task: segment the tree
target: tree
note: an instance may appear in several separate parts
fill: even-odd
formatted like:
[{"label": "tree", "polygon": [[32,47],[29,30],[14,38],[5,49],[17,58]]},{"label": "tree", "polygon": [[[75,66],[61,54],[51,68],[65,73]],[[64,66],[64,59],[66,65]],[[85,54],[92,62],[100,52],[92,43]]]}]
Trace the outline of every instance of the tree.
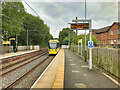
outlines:
[{"label": "tree", "polygon": [[[69,43],[69,38],[70,40],[70,44],[73,45],[77,45],[78,44],[78,40],[81,39],[82,39],[82,42],[84,46],[85,44],[85,35],[83,34],[76,36],[74,31],[72,30],[69,29],[71,28],[63,28],[62,31],[59,32],[59,40],[61,44],[63,44],[68,45]],[[93,40],[95,46],[98,45],[98,39],[97,41],[96,37],[92,36],[92,40]],[[89,38],[89,34],[87,34],[86,37],[86,45],[88,45]],[[70,38],[69,35],[69,30],[70,32]]]},{"label": "tree", "polygon": [[[85,36],[86,35],[82,34],[78,36],[78,39],[82,39],[82,42],[84,46],[85,44]],[[99,44],[97,39],[95,38],[97,37],[92,36],[92,40],[95,46],[97,46]],[[89,38],[89,34],[87,34],[86,37],[86,45],[88,45]]]},{"label": "tree", "polygon": [[26,25],[24,27],[24,31],[22,31],[19,37],[20,44],[25,45],[23,44],[27,44],[26,43],[27,29],[29,34],[28,35],[28,36],[29,40],[28,38],[29,44],[30,45],[34,45],[47,46],[48,40],[52,39],[54,37],[49,33],[50,29],[47,25],[47,24],[44,23],[44,21],[36,16],[34,16],[28,13],[26,13],[26,16],[25,16],[23,24]]},{"label": "tree", "polygon": [[69,38],[68,39],[69,35],[69,31],[70,33],[70,38],[71,40],[74,36],[75,38],[75,33],[72,29],[71,31],[70,28],[63,28],[62,31],[59,32],[59,40],[61,45],[64,44],[68,44]]},{"label": "tree", "polygon": [[[20,2],[3,2],[2,5],[2,31],[8,31],[7,36],[9,37],[7,38],[14,37],[17,35],[15,34],[19,34],[18,37],[18,45],[26,45],[27,39],[27,32],[28,30],[29,45],[35,45],[46,46],[48,42],[48,40],[52,39],[54,37],[50,34],[49,30],[50,31],[49,25],[48,27],[47,24],[45,24],[43,20],[36,16],[30,14],[26,12],[25,11],[23,4]],[[4,32],[3,34],[5,35]],[[4,37],[5,39],[5,36]]]},{"label": "tree", "polygon": [[22,29],[23,31],[23,26],[22,25],[25,14],[25,12],[23,4],[20,2],[3,2],[2,5],[2,31],[8,31],[8,32],[7,36],[10,37],[12,36],[13,37],[17,34],[21,32]]}]

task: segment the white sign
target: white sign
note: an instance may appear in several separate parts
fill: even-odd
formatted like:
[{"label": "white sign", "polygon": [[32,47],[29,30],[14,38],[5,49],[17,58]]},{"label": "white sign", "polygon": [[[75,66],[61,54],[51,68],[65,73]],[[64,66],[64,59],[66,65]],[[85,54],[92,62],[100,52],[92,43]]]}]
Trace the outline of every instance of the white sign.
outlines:
[{"label": "white sign", "polygon": [[62,45],[62,48],[69,48],[69,45]]},{"label": "white sign", "polygon": [[93,48],[93,41],[88,41],[88,48]]}]

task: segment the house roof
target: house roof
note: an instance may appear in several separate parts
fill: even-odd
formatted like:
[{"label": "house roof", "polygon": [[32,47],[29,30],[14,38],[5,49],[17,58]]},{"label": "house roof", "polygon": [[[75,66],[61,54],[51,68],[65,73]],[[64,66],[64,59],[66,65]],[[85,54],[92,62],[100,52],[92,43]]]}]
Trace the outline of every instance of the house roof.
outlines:
[{"label": "house roof", "polygon": [[116,24],[119,26],[120,26],[120,22],[113,22]]},{"label": "house roof", "polygon": [[114,22],[112,25],[108,26],[98,29],[93,29],[91,30],[95,33],[100,33],[107,32],[114,24],[118,24],[116,25],[120,26],[120,22]]}]

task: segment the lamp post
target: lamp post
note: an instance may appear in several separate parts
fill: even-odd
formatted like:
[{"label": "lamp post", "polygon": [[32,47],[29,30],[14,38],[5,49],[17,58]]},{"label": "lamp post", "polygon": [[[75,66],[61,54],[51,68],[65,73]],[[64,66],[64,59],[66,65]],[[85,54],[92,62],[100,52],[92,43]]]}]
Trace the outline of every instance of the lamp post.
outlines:
[{"label": "lamp post", "polygon": [[[0,54],[3,54],[3,47],[2,43],[3,39],[2,30],[2,15],[0,15],[0,20],[1,18],[0,23]],[[0,4],[0,12],[2,12],[2,2],[4,1],[1,1]],[[0,82],[0,84],[1,84],[1,83]]]},{"label": "lamp post", "polygon": [[16,34],[16,47],[18,50],[18,35],[19,35],[21,34]]},{"label": "lamp post", "polygon": [[36,30],[27,30],[27,47],[29,43],[29,36],[28,38],[29,32],[30,31],[38,31]]},{"label": "lamp post", "polygon": [[[87,54],[86,41],[86,31],[85,29],[85,63],[87,60],[87,55],[86,54]],[[85,1],[85,21],[86,19],[86,0]]]}]

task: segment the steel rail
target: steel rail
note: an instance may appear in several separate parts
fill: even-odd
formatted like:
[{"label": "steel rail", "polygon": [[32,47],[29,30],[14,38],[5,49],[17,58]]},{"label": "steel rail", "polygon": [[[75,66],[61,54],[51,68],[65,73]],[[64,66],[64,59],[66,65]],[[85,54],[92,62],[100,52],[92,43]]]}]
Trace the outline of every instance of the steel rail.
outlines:
[{"label": "steel rail", "polygon": [[29,76],[29,72],[30,73],[33,71],[44,62],[51,57],[49,56],[46,58],[34,67],[29,71],[16,80],[5,88],[4,90],[6,90],[10,88],[11,88],[15,87],[13,86],[20,82],[21,79],[24,79],[28,74]]},{"label": "steel rail", "polygon": [[21,65],[13,69],[1,74],[0,76],[2,76],[2,77],[8,74],[9,73],[10,73],[16,70],[17,69],[18,69],[28,64],[41,57],[44,55],[48,54],[47,53],[43,53],[43,54],[36,58],[32,59],[32,60]]},{"label": "steel rail", "polygon": [[41,51],[47,51],[47,49],[43,49],[38,51],[27,53],[20,55],[9,57],[4,59],[0,61],[0,64],[4,64],[4,63],[9,61],[10,63],[11,59],[13,61],[22,57],[26,57],[26,55],[35,54],[40,52]]},{"label": "steel rail", "polygon": [[42,52],[40,53],[28,58],[26,58],[22,60],[9,65],[1,68],[0,69],[4,70],[10,67],[23,62],[35,57],[36,57],[42,54],[42,53],[46,53],[44,52]]}]

